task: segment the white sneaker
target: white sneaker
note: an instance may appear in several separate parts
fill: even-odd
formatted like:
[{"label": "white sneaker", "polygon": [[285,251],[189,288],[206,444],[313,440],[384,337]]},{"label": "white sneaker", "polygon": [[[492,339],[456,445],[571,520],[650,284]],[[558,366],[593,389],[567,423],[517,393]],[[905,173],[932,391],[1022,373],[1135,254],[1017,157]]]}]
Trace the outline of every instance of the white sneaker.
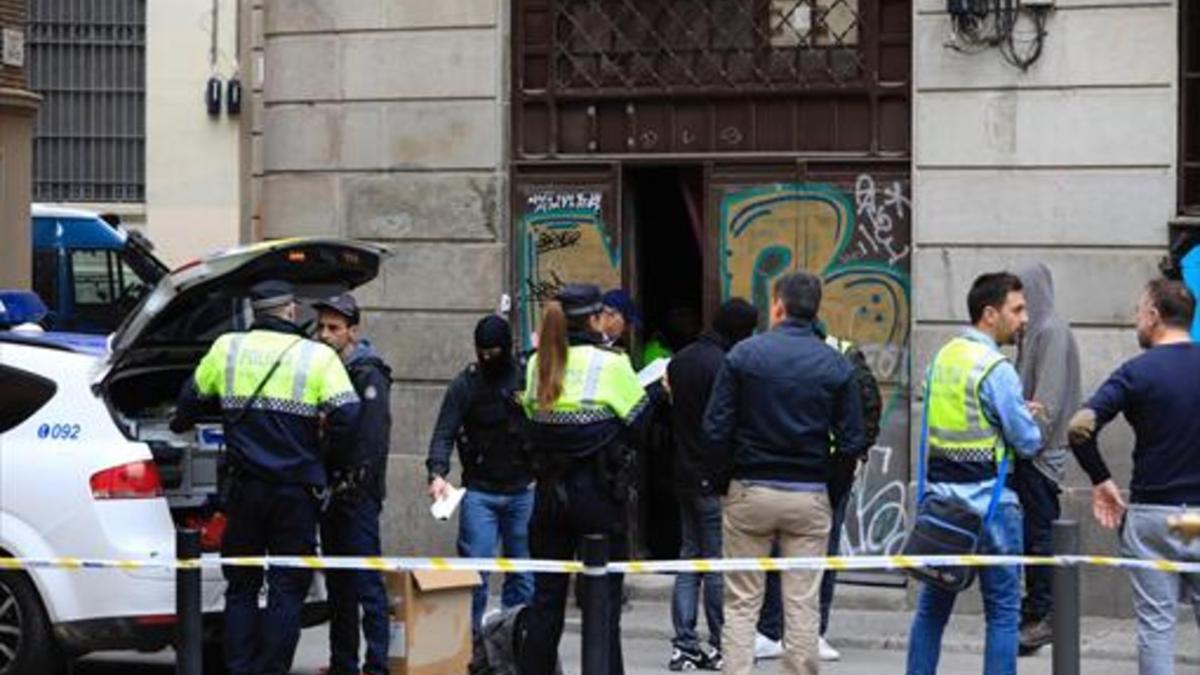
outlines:
[{"label": "white sneaker", "polygon": [[777,659],[781,657],[783,653],[783,646],[781,641],[773,640],[760,633],[756,633],[754,649],[755,659],[759,659],[763,660],[770,659]]},{"label": "white sneaker", "polygon": [[819,659],[826,662],[831,661],[839,661],[841,654],[827,642],[823,636],[820,635],[818,645]]}]

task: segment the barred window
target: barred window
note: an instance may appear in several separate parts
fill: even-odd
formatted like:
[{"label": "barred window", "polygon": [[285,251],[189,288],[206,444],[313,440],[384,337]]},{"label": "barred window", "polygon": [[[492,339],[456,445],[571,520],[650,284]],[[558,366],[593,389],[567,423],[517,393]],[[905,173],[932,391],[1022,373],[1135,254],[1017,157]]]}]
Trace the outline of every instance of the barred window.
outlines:
[{"label": "barred window", "polygon": [[867,156],[906,156],[910,148],[911,0],[534,0],[515,1],[513,66],[515,153],[521,158],[669,153],[836,152]]},{"label": "barred window", "polygon": [[145,32],[146,0],[29,0],[28,78],[30,88],[43,97],[34,133],[34,200],[55,202],[139,202],[145,199]]}]

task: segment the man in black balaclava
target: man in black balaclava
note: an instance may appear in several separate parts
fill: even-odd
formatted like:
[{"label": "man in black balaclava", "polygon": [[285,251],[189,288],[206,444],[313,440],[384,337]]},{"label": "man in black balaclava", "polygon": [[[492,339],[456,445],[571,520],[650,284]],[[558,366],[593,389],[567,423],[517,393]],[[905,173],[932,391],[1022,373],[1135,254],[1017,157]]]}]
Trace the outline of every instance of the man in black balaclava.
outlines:
[{"label": "man in black balaclava", "polygon": [[[512,332],[507,320],[492,314],[478,321],[474,335],[477,360],[465,368],[451,384],[445,396],[431,440],[427,462],[430,498],[437,501],[449,492],[450,457],[455,446],[459,448],[463,484],[468,490],[459,508],[460,520],[457,549],[461,557],[493,558],[498,543],[502,543],[505,558],[529,558],[528,526],[533,506],[532,476],[519,431],[522,418],[514,393],[522,388],[522,375],[512,352]],[[534,590],[532,573],[508,573],[504,585],[501,604],[505,608],[528,603]],[[488,596],[487,574],[474,593],[472,610],[473,630],[478,631]]]}]

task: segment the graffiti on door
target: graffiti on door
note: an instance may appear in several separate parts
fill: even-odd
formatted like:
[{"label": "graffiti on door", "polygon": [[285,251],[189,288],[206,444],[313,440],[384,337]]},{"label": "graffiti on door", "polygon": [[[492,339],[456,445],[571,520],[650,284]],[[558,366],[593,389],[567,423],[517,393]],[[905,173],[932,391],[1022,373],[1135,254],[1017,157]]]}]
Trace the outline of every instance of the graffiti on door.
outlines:
[{"label": "graffiti on door", "polygon": [[606,192],[601,190],[530,189],[525,193],[516,230],[517,270],[519,314],[517,318],[523,348],[531,348],[543,302],[553,299],[563,285],[570,282],[594,283],[605,289],[619,286],[621,282],[621,263],[618,239],[605,223]]},{"label": "graffiti on door", "polygon": [[722,300],[736,295],[749,299],[761,310],[765,329],[773,282],[784,273],[803,270],[819,275],[824,282],[820,317],[832,335],[854,341],[864,353],[880,383],[884,404],[880,436],[858,478],[843,531],[844,553],[866,555],[896,553],[902,544],[907,524],[909,466],[909,368],[911,236],[911,204],[907,195],[907,180],[883,180],[864,173],[849,188],[830,183],[780,183],[726,187],[720,196],[720,275]]}]

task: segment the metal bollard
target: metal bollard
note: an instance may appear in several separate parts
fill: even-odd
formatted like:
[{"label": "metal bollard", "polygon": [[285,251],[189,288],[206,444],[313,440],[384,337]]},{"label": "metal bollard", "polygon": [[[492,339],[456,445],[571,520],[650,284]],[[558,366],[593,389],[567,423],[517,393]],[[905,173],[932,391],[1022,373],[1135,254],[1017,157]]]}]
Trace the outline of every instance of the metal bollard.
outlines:
[{"label": "metal bollard", "polygon": [[[202,639],[201,572],[199,567],[187,569],[179,567],[176,571],[176,632],[175,643],[177,663],[176,671],[177,675],[203,675]],[[200,534],[198,530],[183,529],[177,530],[176,545],[176,560],[198,560],[201,556]]]},{"label": "metal bollard", "polygon": [[580,580],[584,585],[584,601],[582,621],[582,675],[606,675],[609,671],[610,600],[609,583],[606,567],[608,560],[608,544],[606,535],[585,535],[582,550],[583,573]]},{"label": "metal bollard", "polygon": [[[1079,675],[1081,666],[1080,659],[1080,571],[1077,565],[1054,567],[1052,584],[1054,608],[1053,621],[1053,636],[1052,675]],[[1079,527],[1077,521],[1057,520],[1052,524],[1053,540],[1053,551],[1055,555],[1077,555],[1079,551]]]}]

